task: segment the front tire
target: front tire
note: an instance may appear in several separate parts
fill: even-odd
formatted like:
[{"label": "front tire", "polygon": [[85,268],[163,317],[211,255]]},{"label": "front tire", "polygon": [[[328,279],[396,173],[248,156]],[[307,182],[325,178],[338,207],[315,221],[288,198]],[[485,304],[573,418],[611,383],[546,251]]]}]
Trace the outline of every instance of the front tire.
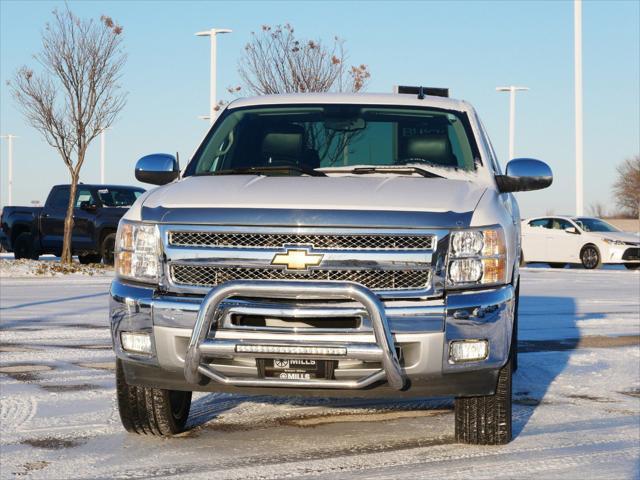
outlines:
[{"label": "front tire", "polygon": [[456,442],[481,445],[496,445],[509,443],[512,437],[512,361],[510,356],[509,360],[499,372],[496,390],[494,395],[455,398],[455,432]]},{"label": "front tire", "polygon": [[103,240],[101,247],[100,255],[104,264],[107,265],[114,265],[114,254],[116,235],[115,233],[108,234]]},{"label": "front tire", "polygon": [[600,254],[597,248],[593,245],[586,245],[582,250],[580,256],[582,264],[585,269],[596,269],[601,267],[602,263]]},{"label": "front tire", "polygon": [[23,232],[18,235],[15,241],[13,246],[14,254],[14,259],[26,259],[37,260],[39,259],[39,255],[34,244],[33,234],[27,232]]},{"label": "front tire", "polygon": [[116,359],[116,380],[118,407],[122,424],[127,431],[133,433],[160,436],[171,436],[183,431],[187,420],[191,404],[192,392],[177,391],[130,385],[126,381],[121,359]]}]

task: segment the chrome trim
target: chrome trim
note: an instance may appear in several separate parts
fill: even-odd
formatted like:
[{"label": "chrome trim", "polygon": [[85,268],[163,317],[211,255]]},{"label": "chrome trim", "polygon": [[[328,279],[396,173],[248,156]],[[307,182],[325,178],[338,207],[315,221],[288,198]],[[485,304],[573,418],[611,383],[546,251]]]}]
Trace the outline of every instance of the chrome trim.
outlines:
[{"label": "chrome trim", "polygon": [[[276,248],[185,247],[169,245],[169,233],[175,230],[200,232],[261,234],[320,235],[427,235],[433,237],[431,250],[339,250],[307,247],[311,253],[324,255],[321,265],[309,268],[308,272],[318,269],[323,270],[430,270],[430,277],[426,288],[373,289],[382,298],[422,298],[438,296],[443,292],[445,271],[444,262],[448,246],[448,230],[416,228],[383,229],[377,228],[347,228],[307,227],[295,226],[283,227],[249,226],[160,224],[159,228],[165,259],[160,289],[169,292],[205,295],[210,290],[211,286],[186,285],[178,283],[171,276],[171,265],[196,265],[234,268],[285,269],[271,264],[275,254],[284,253],[293,247],[300,247],[304,244],[289,244]],[[305,271],[294,274],[304,280]]]},{"label": "chrome trim", "polygon": [[[502,367],[508,358],[511,345],[515,299],[515,290],[511,284],[496,289],[452,294],[447,295],[447,304],[445,334],[445,347],[443,351],[443,371],[447,373],[462,370],[496,368]],[[449,363],[449,349],[452,341],[473,340],[477,339],[488,340],[488,353],[487,359],[457,363]]]},{"label": "chrome trim", "polygon": [[[201,374],[217,382],[229,385],[244,386],[310,388],[331,388],[352,389],[362,388],[385,378],[391,387],[397,390],[403,390],[408,384],[399,362],[385,313],[384,306],[375,294],[358,284],[347,282],[264,281],[260,282],[232,281],[221,285],[211,290],[202,303],[188,346],[184,366],[184,374],[188,383],[195,384],[201,382]],[[211,367],[201,363],[206,349],[214,349],[220,344],[216,337],[219,317],[217,313],[218,308],[225,299],[236,296],[243,296],[263,298],[328,299],[348,299],[359,302],[364,306],[371,321],[376,344],[381,350],[383,368],[379,371],[357,380],[304,380],[294,381],[278,379],[253,379],[230,377],[221,374]],[[296,345],[296,341],[287,340],[287,344]]]},{"label": "chrome trim", "polygon": [[[401,347],[404,359],[403,372],[412,382],[411,389],[400,394],[424,396],[441,395],[463,396],[493,394],[498,370],[508,358],[513,316],[514,287],[508,286],[463,292],[449,292],[443,298],[417,301],[385,301],[385,311],[395,345]],[[302,388],[292,391],[298,384],[279,389],[270,384],[265,388],[245,390],[215,382],[196,385],[187,383],[184,377],[184,359],[203,297],[173,296],[162,295],[155,288],[115,279],[111,284],[110,314],[112,337],[116,356],[124,361],[125,368],[140,369],[128,379],[132,384],[171,389],[262,394],[327,395],[326,391]],[[377,347],[373,331],[352,332],[338,331],[320,333],[309,331],[257,331],[233,329],[218,329],[215,335],[216,341],[228,340],[237,343],[302,343],[311,345],[350,344]],[[450,339],[487,338],[490,343],[490,354],[487,360],[453,365],[448,364],[448,346]],[[364,306],[349,300],[335,302],[264,298],[255,300],[227,299],[222,305],[262,306],[270,304],[291,308],[319,307],[356,309]],[[152,331],[156,358],[144,358],[124,352],[119,346],[119,333],[124,330]],[[222,359],[211,366],[218,372],[229,377],[256,377],[257,367],[245,357],[236,360]],[[370,389],[350,390],[355,385],[347,384],[344,390],[332,390],[331,395],[353,397],[391,395],[398,396],[390,386],[382,384]],[[358,380],[379,370],[381,366],[364,364],[356,369],[350,365],[338,366],[335,372],[337,380]]]},{"label": "chrome trim", "polygon": [[553,181],[553,176],[552,171],[548,165],[540,160],[529,158],[516,158],[511,160],[507,163],[504,175],[496,175],[495,178],[501,193],[528,191],[543,189],[549,187]]},{"label": "chrome trim", "polygon": [[174,229],[169,230],[167,244],[172,247],[195,248],[233,248],[248,249],[273,248],[280,249],[284,245],[298,245],[302,248],[307,247],[318,249],[344,251],[389,250],[393,251],[404,250],[429,250],[433,248],[434,236],[419,234],[412,232],[407,234],[369,233],[364,233],[360,230],[352,233],[341,232],[329,235],[323,232],[317,234],[299,233],[288,231],[266,234],[257,234],[253,232],[218,232],[209,230],[205,228],[187,229],[178,226]]},{"label": "chrome trim", "polygon": [[[112,324],[117,318],[139,316],[147,327],[157,326],[175,328],[193,329],[203,298],[199,297],[160,295],[151,287],[129,283],[116,278],[111,285],[111,304]],[[444,331],[444,317],[445,311],[444,298],[431,300],[389,301],[385,302],[385,313],[393,333],[397,334],[432,333]],[[351,314],[358,310],[364,315],[361,327],[363,332],[371,332],[370,322],[361,304],[347,301],[332,304],[325,302],[300,302],[293,300],[279,300],[275,302],[267,299],[230,299],[223,302],[219,308],[223,322],[225,309],[233,307],[245,307],[250,309],[277,308],[299,312],[303,315],[306,308],[314,308],[321,314],[336,315],[338,310]],[[228,330],[244,334],[252,332],[278,332],[291,333],[292,329],[234,327]],[[340,335],[345,333],[356,334],[345,329],[305,329],[301,334],[331,334]],[[221,327],[221,332],[227,329]]]}]

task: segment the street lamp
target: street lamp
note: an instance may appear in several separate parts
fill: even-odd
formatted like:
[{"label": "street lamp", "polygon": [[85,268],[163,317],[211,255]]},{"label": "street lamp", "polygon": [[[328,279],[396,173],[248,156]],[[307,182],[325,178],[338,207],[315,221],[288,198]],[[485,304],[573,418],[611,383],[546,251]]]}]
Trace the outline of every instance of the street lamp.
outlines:
[{"label": "street lamp", "polygon": [[106,143],[106,136],[105,131],[111,128],[105,128],[100,131],[100,183],[104,185],[105,183],[105,163],[106,155],[105,157]]},{"label": "street lamp", "polygon": [[510,103],[509,126],[509,156],[508,160],[513,159],[515,155],[514,152],[515,128],[515,95],[516,91],[526,91],[530,89],[526,87],[515,86],[511,85],[512,86],[498,87],[497,86],[496,91],[503,92],[509,91],[510,95]]},{"label": "street lamp", "polygon": [[13,176],[13,139],[18,137],[12,134],[8,134],[0,136],[0,138],[6,138],[8,141],[8,201],[8,205],[11,205],[13,203],[12,198]]},{"label": "street lamp", "polygon": [[574,84],[575,106],[575,125],[576,187],[576,215],[580,216],[584,214],[583,184],[583,114],[582,81],[582,4],[581,0],[574,0]]},{"label": "street lamp", "polygon": [[218,34],[230,33],[233,31],[229,29],[219,29],[213,28],[207,31],[202,31],[195,34],[197,36],[210,36],[210,107],[208,116],[202,116],[203,119],[209,119],[210,124],[213,124],[216,114],[217,101],[216,98],[216,70],[217,42],[216,38]]}]

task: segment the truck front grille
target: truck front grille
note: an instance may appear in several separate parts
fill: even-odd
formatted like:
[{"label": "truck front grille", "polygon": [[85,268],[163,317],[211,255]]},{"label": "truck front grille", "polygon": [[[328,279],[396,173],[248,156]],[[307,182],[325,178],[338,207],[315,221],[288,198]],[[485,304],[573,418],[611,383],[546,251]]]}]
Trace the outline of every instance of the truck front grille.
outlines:
[{"label": "truck front grille", "polygon": [[279,249],[286,245],[292,244],[299,245],[312,245],[315,249],[334,250],[428,250],[433,248],[433,235],[404,235],[376,234],[372,235],[358,234],[340,235],[334,234],[326,235],[283,233],[255,234],[251,233],[233,233],[198,231],[170,231],[168,237],[169,245],[179,247],[226,248],[252,248]]},{"label": "truck front grille", "polygon": [[417,289],[423,289],[428,287],[430,279],[430,270],[332,270],[315,269],[301,274],[273,268],[257,268],[223,267],[177,264],[173,264],[170,268],[172,280],[177,285],[209,287],[213,287],[221,283],[232,280],[293,280],[297,279],[312,280],[324,280],[351,281],[361,284],[370,289],[388,290]]}]

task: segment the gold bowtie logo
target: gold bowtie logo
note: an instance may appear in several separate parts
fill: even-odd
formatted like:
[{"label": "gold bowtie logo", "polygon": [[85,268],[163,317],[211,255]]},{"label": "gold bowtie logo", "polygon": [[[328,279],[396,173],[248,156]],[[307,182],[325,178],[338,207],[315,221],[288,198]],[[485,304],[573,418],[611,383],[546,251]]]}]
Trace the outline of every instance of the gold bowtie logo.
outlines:
[{"label": "gold bowtie logo", "polygon": [[287,250],[286,253],[279,253],[274,256],[272,260],[272,265],[285,265],[288,270],[306,270],[312,266],[318,266],[322,260],[324,256],[323,254],[312,254],[305,250],[298,249],[296,250]]}]

